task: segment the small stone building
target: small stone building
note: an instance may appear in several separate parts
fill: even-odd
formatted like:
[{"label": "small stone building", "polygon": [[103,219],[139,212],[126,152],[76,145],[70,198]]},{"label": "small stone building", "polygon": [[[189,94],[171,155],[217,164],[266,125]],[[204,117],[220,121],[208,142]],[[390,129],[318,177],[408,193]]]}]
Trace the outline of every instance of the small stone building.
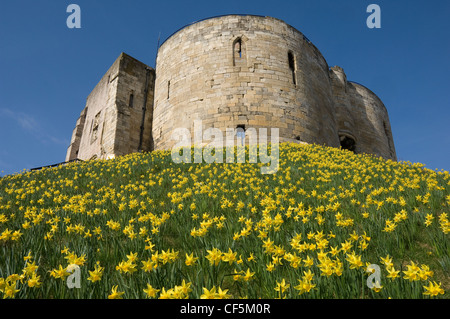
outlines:
[{"label": "small stone building", "polygon": [[396,154],[387,110],[381,100],[369,89],[347,79],[343,69],[337,66],[330,68],[321,53],[302,33],[279,19],[248,15],[229,15],[202,20],[180,29],[159,46],[155,70],[123,53],[118,58],[90,94],[75,127],[65,161],[77,159],[109,158],[134,152],[169,149],[176,144],[171,135],[178,128],[187,128],[193,137],[194,121],[202,120],[203,129],[218,128],[224,132],[228,128],[279,128],[280,142],[305,142],[345,148],[358,153],[369,153],[396,161]]}]

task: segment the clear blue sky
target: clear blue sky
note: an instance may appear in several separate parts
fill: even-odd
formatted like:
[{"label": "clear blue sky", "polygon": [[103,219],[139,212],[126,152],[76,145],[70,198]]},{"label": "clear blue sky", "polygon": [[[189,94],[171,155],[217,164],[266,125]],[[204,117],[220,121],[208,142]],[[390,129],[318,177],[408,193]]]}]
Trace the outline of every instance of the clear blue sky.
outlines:
[{"label": "clear blue sky", "polygon": [[[3,1],[0,7],[0,171],[4,175],[35,167],[63,162],[76,120],[84,107],[87,96],[122,51],[154,67],[159,33],[162,40],[186,24],[212,16],[237,13],[271,16],[283,20],[305,34],[320,50],[330,66],[338,65],[344,68],[348,79],[365,85],[380,97],[388,109],[397,153],[399,160],[424,163],[428,168],[450,170],[450,1],[386,1],[374,0],[254,1],[235,0],[219,1],[156,1],[132,0],[128,1],[62,0],[30,1]],[[71,2],[81,6],[81,29],[68,29],[66,8]],[[381,29],[368,29],[366,8],[371,2],[381,6]]]}]

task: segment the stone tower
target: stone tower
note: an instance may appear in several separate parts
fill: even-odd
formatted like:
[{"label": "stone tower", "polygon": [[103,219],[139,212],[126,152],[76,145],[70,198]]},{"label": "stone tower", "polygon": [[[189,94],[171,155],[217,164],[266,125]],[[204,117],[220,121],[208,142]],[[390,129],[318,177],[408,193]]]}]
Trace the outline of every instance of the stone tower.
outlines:
[{"label": "stone tower", "polygon": [[86,160],[97,158],[108,158],[140,151],[149,151],[153,150],[152,129],[153,100],[155,73],[153,69],[126,54],[122,53],[99,82],[87,98],[86,106],[82,111],[72,135],[71,143],[67,152],[66,161],[77,159]]},{"label": "stone tower", "polygon": [[125,54],[120,56],[90,95],[75,128],[66,160],[75,159],[106,158],[138,151],[150,151],[156,149],[169,149],[177,142],[172,139],[172,133],[179,128],[187,128],[193,137],[194,121],[202,120],[203,129],[218,128],[224,132],[228,128],[279,128],[280,141],[313,143],[349,149],[357,153],[369,153],[395,160],[396,156],[387,110],[381,101],[373,92],[361,85],[347,80],[344,70],[339,67],[330,68],[321,53],[302,33],[279,19],[247,15],[229,15],[202,20],[182,28],[163,42],[158,51],[155,71]]},{"label": "stone tower", "polygon": [[193,121],[200,118],[204,126],[222,129],[241,126],[257,128],[279,127],[281,141],[298,141],[339,146],[334,110],[333,97],[329,77],[329,69],[327,63],[315,46],[298,31],[278,19],[253,16],[226,16],[205,20],[186,27],[173,35],[161,45],[158,54],[156,72],[154,120],[153,132],[156,148],[170,148],[173,144],[171,133],[175,128],[182,127],[192,129]]},{"label": "stone tower", "polygon": [[358,83],[347,81],[346,76],[342,68],[335,66],[330,69],[330,77],[334,100],[336,123],[337,121],[338,134],[342,146],[350,144],[352,150],[358,153],[365,153],[378,155],[388,159],[396,160],[396,153],[394,145],[388,113],[383,103],[372,91]]}]

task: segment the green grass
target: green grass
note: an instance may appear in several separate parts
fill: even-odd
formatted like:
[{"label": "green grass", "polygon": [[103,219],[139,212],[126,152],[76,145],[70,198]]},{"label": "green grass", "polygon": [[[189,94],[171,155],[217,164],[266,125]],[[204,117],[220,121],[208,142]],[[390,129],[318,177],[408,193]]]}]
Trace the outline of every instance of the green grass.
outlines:
[{"label": "green grass", "polygon": [[[314,145],[281,144],[280,149],[280,165],[276,174],[262,175],[260,169],[263,164],[174,164],[168,152],[159,151],[147,154],[133,154],[106,161],[97,160],[8,176],[0,180],[0,296],[20,298],[107,298],[116,284],[123,298],[146,298],[144,291],[148,284],[159,291],[155,298],[161,297],[162,290],[177,292],[183,281],[190,284],[188,298],[199,298],[215,285],[234,298],[427,298],[424,287],[436,281],[444,291],[438,298],[449,298],[450,282],[450,252],[448,215],[450,211],[450,173],[443,171],[432,171],[419,164],[388,161],[370,155],[358,155],[342,150]],[[68,266],[67,256],[70,252],[86,258],[81,264],[81,288],[68,289],[65,280],[52,277],[52,270]],[[370,263],[381,266],[381,290],[377,292],[367,288],[366,281],[369,275],[365,270]],[[231,263],[222,260],[214,267],[206,257],[214,247],[225,253],[230,249],[237,256]],[[404,273],[412,262],[419,266],[418,274],[423,274],[427,265],[434,274],[413,281],[407,280]],[[23,275],[23,269],[33,261],[39,267],[34,271],[40,278],[40,287],[29,287],[28,282],[33,273]],[[299,282],[308,270],[313,274],[314,289],[300,294]],[[116,267],[127,260],[131,252],[136,253],[135,272],[121,273]],[[381,258],[391,257],[395,269],[399,271],[399,277],[391,280]],[[100,281],[92,282],[87,279],[98,262],[104,270]],[[144,271],[142,262],[153,258],[158,261],[156,268],[149,272]],[[354,269],[348,259],[353,252],[363,263]],[[185,254],[192,254],[199,259],[191,266],[185,265]],[[274,289],[284,280],[290,286],[281,293]],[[336,270],[327,276],[320,268],[327,264]],[[163,255],[170,251],[177,255],[165,263]],[[113,230],[106,224],[111,221],[119,223],[119,229]],[[297,265],[289,261],[290,253],[300,259]],[[395,225],[394,229],[386,231],[387,219]],[[340,249],[346,241],[352,243],[347,251]],[[254,273],[247,282],[241,272]],[[14,286],[16,292],[7,296],[8,287]],[[326,252],[329,259],[319,258],[321,252]],[[313,260],[313,265],[304,264],[307,257]],[[433,217],[430,225],[426,225],[427,215]],[[267,240],[274,243],[268,248],[264,246]],[[23,259],[30,253],[32,257],[28,262]],[[331,247],[340,250],[334,256]],[[196,236],[194,230],[204,230]],[[252,253],[256,261],[248,260]],[[267,270],[272,262],[274,270]],[[242,275],[236,280],[236,272]]]}]

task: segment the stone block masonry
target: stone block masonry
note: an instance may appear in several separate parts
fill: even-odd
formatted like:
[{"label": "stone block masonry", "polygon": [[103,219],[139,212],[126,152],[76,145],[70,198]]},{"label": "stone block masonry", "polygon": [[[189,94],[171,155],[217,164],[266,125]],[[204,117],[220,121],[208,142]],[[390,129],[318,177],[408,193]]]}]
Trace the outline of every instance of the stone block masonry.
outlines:
[{"label": "stone block masonry", "polygon": [[224,133],[226,128],[279,128],[280,141],[313,143],[349,149],[357,153],[368,153],[396,160],[395,149],[387,110],[381,101],[373,92],[361,85],[348,81],[342,68],[338,67],[330,68],[321,53],[302,33],[279,19],[247,15],[229,15],[204,20],[190,25],[178,31],[166,40],[159,48],[155,70],[125,54],[121,54],[89,96],[86,105],[77,122],[67,154],[66,160],[75,159],[107,158],[139,151],[150,151],[158,149],[170,149],[177,141],[172,140],[172,134],[176,128],[188,128],[193,136],[194,121],[201,120],[205,128],[220,128]]},{"label": "stone block masonry", "polygon": [[66,157],[66,161],[77,159],[86,160],[98,158],[104,159],[140,151],[149,151],[153,150],[152,127],[153,101],[155,73],[153,69],[126,54],[122,53],[110,68],[90,94],[87,99],[86,105],[78,119]]}]

